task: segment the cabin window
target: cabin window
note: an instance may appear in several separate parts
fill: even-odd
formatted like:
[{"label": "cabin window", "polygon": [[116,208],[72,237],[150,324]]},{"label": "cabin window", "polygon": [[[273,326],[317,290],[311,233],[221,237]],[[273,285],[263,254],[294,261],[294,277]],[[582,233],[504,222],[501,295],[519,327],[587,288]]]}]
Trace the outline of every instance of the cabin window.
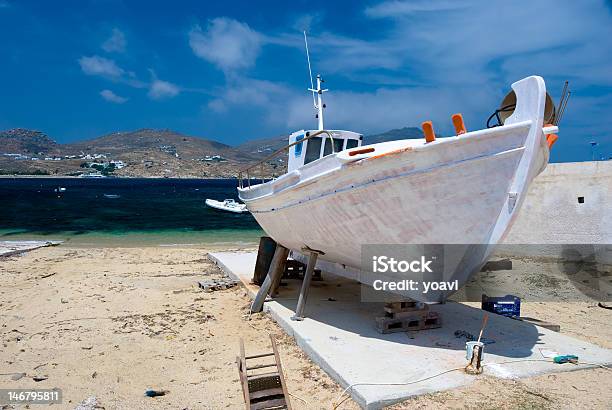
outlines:
[{"label": "cabin window", "polygon": [[580,204],[584,203],[584,198],[585,197],[581,196],[576,199],[578,199],[578,203]]},{"label": "cabin window", "polygon": [[344,140],[340,138],[335,138],[334,141],[334,150],[336,153],[342,151]]},{"label": "cabin window", "polygon": [[[296,144],[294,149],[295,155],[295,157],[300,157],[302,153],[302,143],[297,143],[299,144]],[[298,135],[296,138],[296,142],[301,140],[305,137],[302,135]]]},{"label": "cabin window", "polygon": [[[332,154],[332,144],[331,140],[328,136],[325,140],[325,143],[323,156],[326,156]],[[333,139],[334,151],[336,153],[342,151],[343,141],[345,141],[341,138],[335,138]]]},{"label": "cabin window", "polygon": [[304,165],[319,159],[321,150],[322,141],[322,137],[315,137],[308,140],[307,144],[305,157],[304,161]]},{"label": "cabin window", "polygon": [[346,149],[349,149],[354,148],[358,146],[358,141],[354,139],[349,139],[347,140]]}]

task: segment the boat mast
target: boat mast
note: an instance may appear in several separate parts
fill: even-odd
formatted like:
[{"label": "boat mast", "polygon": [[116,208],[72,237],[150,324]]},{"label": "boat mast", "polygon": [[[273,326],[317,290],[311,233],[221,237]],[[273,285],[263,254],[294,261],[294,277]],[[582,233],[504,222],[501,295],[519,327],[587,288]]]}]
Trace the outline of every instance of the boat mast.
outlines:
[{"label": "boat mast", "polygon": [[[328,91],[328,89],[322,89],[321,85],[324,81],[318,73],[317,78],[317,87],[315,90],[312,78],[312,73],[310,61],[308,44],[307,39],[306,31],[304,31],[304,36],[306,52],[308,64],[311,86],[308,90],[312,92],[313,96],[313,103],[314,107],[317,112],[316,117],[318,120],[318,130],[324,130],[323,111],[325,105],[322,100],[322,93]],[[317,93],[317,99],[315,100],[314,94]]]},{"label": "boat mast", "polygon": [[317,103],[315,104],[315,108],[317,111],[316,118],[318,118],[318,130],[324,130],[324,122],[323,111],[326,105],[323,103],[322,96],[323,92],[329,91],[326,89],[321,89],[321,85],[324,81],[319,74],[317,77],[317,89],[308,89],[317,93]]}]

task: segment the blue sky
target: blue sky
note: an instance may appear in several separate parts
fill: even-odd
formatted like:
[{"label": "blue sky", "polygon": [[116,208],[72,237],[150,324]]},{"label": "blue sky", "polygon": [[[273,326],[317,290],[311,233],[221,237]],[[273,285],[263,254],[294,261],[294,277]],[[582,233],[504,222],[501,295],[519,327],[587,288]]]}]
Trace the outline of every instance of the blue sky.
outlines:
[{"label": "blue sky", "polygon": [[191,1],[161,2],[94,0],[63,2],[0,0],[0,129],[20,127],[42,130],[61,143],[90,138],[115,131],[142,128],[167,128],[232,144],[255,138],[285,134],[295,129],[315,127],[301,29],[308,29],[314,73],[322,73],[330,90],[326,95],[326,127],[349,129],[367,134],[418,124],[430,118],[439,133],[451,133],[450,115],[463,112],[468,129],[480,129],[514,81],[531,74],[542,74],[553,97],[558,100],[564,79],[568,79],[573,92],[552,157],[553,162],[591,159],[590,140],[599,141],[598,155],[612,156],[612,5],[610,1],[555,1],[541,0],[496,2],[476,0],[402,1],[369,1],[213,2]]}]

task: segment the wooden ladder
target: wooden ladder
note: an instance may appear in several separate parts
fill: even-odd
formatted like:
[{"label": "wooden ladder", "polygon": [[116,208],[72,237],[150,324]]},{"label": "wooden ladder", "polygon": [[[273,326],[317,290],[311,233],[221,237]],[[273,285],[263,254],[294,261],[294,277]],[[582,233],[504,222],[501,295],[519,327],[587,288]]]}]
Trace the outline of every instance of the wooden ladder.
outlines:
[{"label": "wooden ladder", "polygon": [[[242,338],[240,340],[240,355],[236,359],[245,402],[247,410],[280,409],[286,409],[291,410],[291,406],[280,359],[275,339],[270,335],[272,348],[272,352],[247,356],[245,354],[244,342]],[[247,361],[271,356],[275,359],[274,363],[262,364],[255,365],[248,367]],[[275,368],[275,370],[265,373],[258,373],[257,371],[265,368]]]}]

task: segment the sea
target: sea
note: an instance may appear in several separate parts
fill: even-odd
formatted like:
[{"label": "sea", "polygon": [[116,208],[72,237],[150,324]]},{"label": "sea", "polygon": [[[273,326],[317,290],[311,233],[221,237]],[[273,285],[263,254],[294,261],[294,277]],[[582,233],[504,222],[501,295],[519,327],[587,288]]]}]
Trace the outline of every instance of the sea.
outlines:
[{"label": "sea", "polygon": [[37,177],[33,178],[0,178],[0,240],[60,240],[83,246],[184,246],[205,244],[222,245],[228,244],[247,245],[256,244],[263,232],[255,220],[249,213],[237,214],[216,210],[205,205],[205,198],[220,200],[232,198],[238,200],[236,179],[177,179],[127,178],[57,178]]}]

